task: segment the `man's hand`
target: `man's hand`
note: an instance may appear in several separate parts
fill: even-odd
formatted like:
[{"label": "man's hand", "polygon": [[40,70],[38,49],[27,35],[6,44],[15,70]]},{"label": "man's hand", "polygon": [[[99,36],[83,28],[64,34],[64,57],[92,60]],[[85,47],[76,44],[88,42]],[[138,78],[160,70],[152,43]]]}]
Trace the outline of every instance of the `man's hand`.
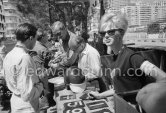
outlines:
[{"label": "man's hand", "polygon": [[49,65],[51,68],[58,68],[59,67],[59,63],[56,63],[50,62]]},{"label": "man's hand", "polygon": [[97,92],[91,91],[90,93],[89,91],[89,96],[92,98],[98,99],[102,99],[103,98],[99,92]]}]

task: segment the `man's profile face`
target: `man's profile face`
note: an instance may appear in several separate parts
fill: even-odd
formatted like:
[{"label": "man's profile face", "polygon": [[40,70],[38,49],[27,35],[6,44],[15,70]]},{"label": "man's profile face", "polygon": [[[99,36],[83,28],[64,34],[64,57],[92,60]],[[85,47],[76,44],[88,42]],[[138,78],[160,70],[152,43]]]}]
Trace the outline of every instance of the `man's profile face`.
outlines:
[{"label": "man's profile face", "polygon": [[49,42],[52,38],[51,33],[47,33],[46,35]]},{"label": "man's profile face", "polygon": [[30,36],[33,38],[29,39],[31,38],[27,39],[29,40],[29,48],[28,49],[32,50],[34,47],[36,43],[37,37],[35,36]]}]

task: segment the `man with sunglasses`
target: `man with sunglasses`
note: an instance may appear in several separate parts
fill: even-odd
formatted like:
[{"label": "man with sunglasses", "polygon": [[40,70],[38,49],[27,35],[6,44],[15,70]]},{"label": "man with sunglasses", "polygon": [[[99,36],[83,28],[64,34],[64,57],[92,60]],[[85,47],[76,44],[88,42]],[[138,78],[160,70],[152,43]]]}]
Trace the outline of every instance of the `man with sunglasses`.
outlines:
[{"label": "man with sunglasses", "polygon": [[[113,81],[113,86],[114,88],[102,93],[94,92],[90,92],[91,95],[96,98],[100,99],[109,96],[113,95],[114,93],[121,94],[123,98],[124,99],[132,104],[136,105],[138,101],[141,106],[147,113],[159,113],[165,113],[166,109],[164,106],[166,105],[166,88],[162,88],[166,86],[166,73],[161,70],[138,53],[136,53],[132,50],[128,48],[123,45],[123,37],[126,31],[128,26],[128,22],[124,15],[121,12],[113,14],[114,13],[106,13],[101,19],[99,26],[99,32],[103,39],[103,41],[107,46],[108,54],[113,53],[114,55],[114,63],[115,63],[111,72],[111,76]],[[155,79],[157,83],[150,84],[146,86],[146,76],[144,75],[149,75]],[[129,92],[132,91],[139,91],[138,94],[127,95],[127,96],[122,94],[125,92]],[[137,97],[137,102],[136,101],[136,95]]]},{"label": "man with sunglasses", "polygon": [[[84,74],[87,81],[92,81],[97,78],[101,77],[101,66],[100,55],[98,51],[90,45],[87,42],[88,37],[89,39],[89,35],[87,33],[83,32],[82,33],[81,31],[80,36],[79,36],[76,38],[70,41],[69,42],[69,48],[75,52],[73,53],[78,53],[78,66],[83,72],[83,76]],[[79,52],[76,51],[80,50],[79,51]]]}]

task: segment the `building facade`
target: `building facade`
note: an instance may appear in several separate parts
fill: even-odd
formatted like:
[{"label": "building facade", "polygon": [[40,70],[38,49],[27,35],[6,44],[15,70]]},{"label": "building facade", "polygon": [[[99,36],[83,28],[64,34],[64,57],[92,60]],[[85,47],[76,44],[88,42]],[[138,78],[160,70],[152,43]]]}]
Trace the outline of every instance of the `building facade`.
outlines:
[{"label": "building facade", "polygon": [[138,26],[139,24],[139,16],[138,12],[139,14],[138,8],[134,3],[130,3],[130,4],[126,6],[121,9],[121,12],[125,13],[127,18],[129,21],[128,20],[129,26]]},{"label": "building facade", "polygon": [[127,16],[129,21],[129,25],[134,26],[134,25],[138,25],[138,26],[150,24],[150,23],[158,21],[166,21],[166,1],[155,1],[152,3],[145,3],[141,1],[140,1],[136,3],[132,3],[132,6],[131,3],[121,9],[121,11],[123,11]]},{"label": "building facade", "polygon": [[163,1],[155,1],[152,6],[152,9],[154,14],[154,18],[152,19],[155,19],[157,21],[162,21],[166,20],[166,1],[162,0]]},{"label": "building facade", "polygon": [[16,28],[21,22],[22,20],[20,14],[17,9],[15,0],[4,0],[4,10],[5,14],[6,22],[5,26],[6,30],[5,32],[7,33],[5,34],[8,39],[14,39],[15,37],[14,32]]},{"label": "building facade", "polygon": [[3,37],[4,37],[5,29],[5,20],[4,9],[4,5],[3,0],[0,0],[0,38]]},{"label": "building facade", "polygon": [[139,17],[138,21],[139,25],[146,25],[150,23],[151,21],[152,12],[151,11],[151,5],[149,4],[145,4],[141,2],[137,4],[136,4],[138,8],[138,19]]},{"label": "building facade", "polygon": [[103,0],[104,2],[105,11],[108,12],[117,12],[118,11],[125,6],[127,6],[130,2],[130,0]]},{"label": "building facade", "polygon": [[89,34],[90,36],[89,41],[93,41],[94,39],[94,33],[98,33],[98,29],[100,18],[100,4],[99,0],[93,0],[93,3],[91,0],[88,14],[88,28]]}]

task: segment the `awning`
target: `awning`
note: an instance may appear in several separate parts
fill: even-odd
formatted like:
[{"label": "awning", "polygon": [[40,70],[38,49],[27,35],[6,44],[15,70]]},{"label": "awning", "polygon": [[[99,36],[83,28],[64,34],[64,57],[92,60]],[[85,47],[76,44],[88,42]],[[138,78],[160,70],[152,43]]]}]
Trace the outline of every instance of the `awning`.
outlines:
[{"label": "awning", "polygon": [[66,3],[79,2],[89,2],[89,0],[71,0],[63,1],[59,0],[61,1],[55,1],[55,3]]}]

